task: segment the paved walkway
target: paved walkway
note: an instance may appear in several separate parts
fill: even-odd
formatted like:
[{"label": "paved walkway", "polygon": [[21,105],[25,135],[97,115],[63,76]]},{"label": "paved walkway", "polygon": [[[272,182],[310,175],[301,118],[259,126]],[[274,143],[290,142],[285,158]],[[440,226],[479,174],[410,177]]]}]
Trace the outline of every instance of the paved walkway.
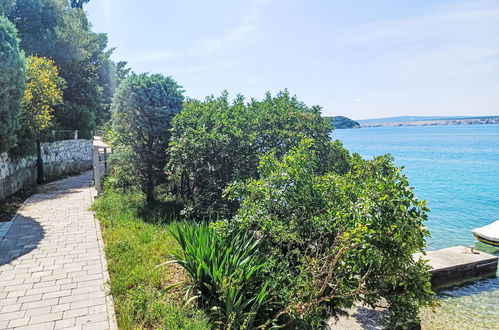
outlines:
[{"label": "paved walkway", "polygon": [[15,217],[4,238],[0,237],[0,329],[116,329],[116,323],[111,299],[106,290],[105,284],[108,279],[107,267],[103,251],[103,244],[99,225],[89,208],[92,202],[91,171],[81,175],[54,182],[41,187],[41,192],[30,197]]}]

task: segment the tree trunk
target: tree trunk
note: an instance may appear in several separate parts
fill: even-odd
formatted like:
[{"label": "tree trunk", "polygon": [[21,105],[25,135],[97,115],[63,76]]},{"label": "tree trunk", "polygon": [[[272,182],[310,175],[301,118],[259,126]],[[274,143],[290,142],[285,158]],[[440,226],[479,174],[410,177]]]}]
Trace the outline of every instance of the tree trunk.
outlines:
[{"label": "tree trunk", "polygon": [[152,162],[154,155],[152,151],[153,147],[153,139],[150,135],[147,140],[145,161],[147,162],[146,167],[147,178],[146,185],[146,197],[148,202],[152,202],[155,200],[154,195],[154,172]]},{"label": "tree trunk", "polygon": [[146,184],[146,198],[148,202],[152,202],[155,200],[154,195],[154,186],[151,172],[149,172],[149,173]]},{"label": "tree trunk", "polygon": [[37,146],[37,159],[36,163],[37,167],[37,182],[38,184],[42,184],[44,181],[44,172],[42,156],[41,151],[41,145],[40,138],[37,138],[36,142]]}]

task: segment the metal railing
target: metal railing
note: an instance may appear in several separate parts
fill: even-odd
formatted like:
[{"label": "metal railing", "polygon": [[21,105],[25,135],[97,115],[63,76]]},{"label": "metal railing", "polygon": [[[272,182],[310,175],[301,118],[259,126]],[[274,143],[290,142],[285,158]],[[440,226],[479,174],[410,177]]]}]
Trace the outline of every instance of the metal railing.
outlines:
[{"label": "metal railing", "polygon": [[113,149],[109,145],[104,142],[100,136],[94,136],[92,147],[93,170],[94,178],[94,184],[98,195],[102,194],[103,190],[102,185],[102,180],[108,172],[108,165],[107,163],[108,155],[113,153]]},{"label": "metal railing", "polygon": [[56,139],[56,134],[58,134],[62,133],[65,137],[69,137],[71,139],[78,139],[78,130],[53,130],[51,131],[53,139]]}]

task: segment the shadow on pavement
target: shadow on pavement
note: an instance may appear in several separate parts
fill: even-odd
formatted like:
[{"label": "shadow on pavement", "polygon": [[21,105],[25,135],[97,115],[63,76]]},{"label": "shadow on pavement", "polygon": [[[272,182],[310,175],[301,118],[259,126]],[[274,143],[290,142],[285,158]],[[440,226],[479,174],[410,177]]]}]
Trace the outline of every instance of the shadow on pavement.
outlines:
[{"label": "shadow on pavement", "polygon": [[361,307],[356,310],[356,311],[351,317],[356,319],[358,323],[362,326],[362,329],[381,329],[382,319],[388,316],[388,310],[381,310],[378,309],[374,310],[369,308]]},{"label": "shadow on pavement", "polygon": [[0,242],[0,265],[7,264],[28,253],[35,249],[39,242],[44,238],[45,234],[44,230],[37,221],[29,217],[25,217],[19,214],[18,213],[10,229],[4,238]]},{"label": "shadow on pavement", "polygon": [[[45,236],[45,232],[36,218],[39,215],[35,215],[34,218],[22,215],[22,207],[14,217],[11,227],[5,236],[0,242],[0,265],[8,264],[22,256],[27,254],[36,248],[39,243]],[[31,204],[59,198],[65,195],[79,192],[81,188],[86,188],[92,183],[92,172],[90,171],[75,177],[70,177],[40,186],[37,193],[29,198],[26,203]]]}]

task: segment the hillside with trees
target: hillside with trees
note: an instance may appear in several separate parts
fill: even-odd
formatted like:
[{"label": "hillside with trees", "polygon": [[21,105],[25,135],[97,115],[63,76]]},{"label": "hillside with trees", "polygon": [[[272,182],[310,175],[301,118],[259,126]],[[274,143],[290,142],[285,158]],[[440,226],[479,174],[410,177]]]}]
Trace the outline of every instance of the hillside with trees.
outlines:
[{"label": "hillside with trees", "polygon": [[342,116],[335,116],[331,117],[325,117],[331,120],[334,128],[337,129],[344,129],[359,128],[361,127],[359,123],[359,122],[353,120],[349,118]]}]

